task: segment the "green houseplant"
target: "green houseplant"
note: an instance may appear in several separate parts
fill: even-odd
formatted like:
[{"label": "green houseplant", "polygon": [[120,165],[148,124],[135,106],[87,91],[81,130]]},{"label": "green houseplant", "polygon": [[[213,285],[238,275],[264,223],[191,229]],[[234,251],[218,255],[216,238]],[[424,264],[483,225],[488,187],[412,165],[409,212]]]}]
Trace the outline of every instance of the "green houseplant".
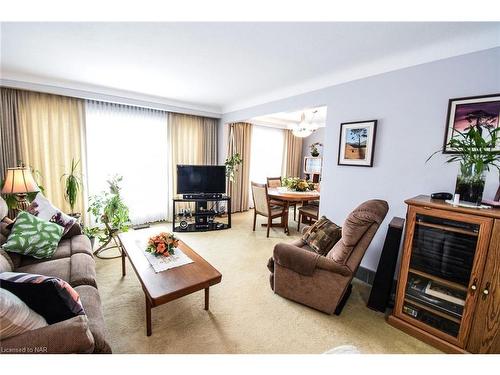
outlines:
[{"label": "green houseplant", "polygon": [[238,166],[244,161],[239,153],[236,153],[229,157],[225,160],[226,172],[226,178],[227,176],[230,182],[234,182],[235,177],[238,170]]},{"label": "green houseplant", "polygon": [[99,227],[92,227],[86,230],[87,235],[96,237],[102,242],[106,244],[110,241],[114,233],[127,231],[129,227],[129,209],[123,201],[120,195],[120,184],[123,177],[115,175],[107,182],[109,186],[109,191],[104,191],[100,194],[89,197],[89,207],[87,211],[95,218],[97,224],[104,224],[104,229],[101,230]]},{"label": "green houseplant", "polygon": [[70,215],[79,218],[80,214],[74,212],[74,208],[78,197],[78,193],[81,188],[81,177],[78,173],[77,169],[79,164],[80,164],[80,160],[77,161],[73,158],[71,161],[71,165],[69,173],[66,173],[60,177],[65,180],[65,200],[69,203],[71,211]]},{"label": "green houseplant", "polygon": [[322,147],[323,146],[322,143],[318,142],[315,142],[309,146],[310,150],[310,153],[312,157],[318,157],[320,153],[319,152],[318,147]]},{"label": "green houseplant", "polygon": [[[500,153],[497,149],[500,133],[500,127],[494,128],[488,127],[482,128],[474,126],[470,126],[462,132],[454,130],[458,135],[450,139],[448,143],[442,149],[437,151],[430,156],[427,161],[431,159],[435,154],[446,149],[452,149],[454,153],[448,156],[447,163],[459,162],[460,167],[456,182],[455,193],[460,195],[460,199],[466,201],[471,202],[477,205],[481,204],[485,183],[486,173],[493,167],[500,171]],[[484,129],[488,132],[483,137]]]}]

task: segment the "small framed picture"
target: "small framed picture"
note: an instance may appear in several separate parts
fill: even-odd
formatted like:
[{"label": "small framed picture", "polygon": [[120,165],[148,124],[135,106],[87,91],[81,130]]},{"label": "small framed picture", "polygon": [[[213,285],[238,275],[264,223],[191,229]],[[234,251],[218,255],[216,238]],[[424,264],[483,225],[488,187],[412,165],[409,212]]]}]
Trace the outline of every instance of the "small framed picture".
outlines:
[{"label": "small framed picture", "polygon": [[[487,95],[470,97],[456,98],[449,100],[447,117],[444,142],[443,147],[443,153],[454,153],[454,150],[446,146],[451,139],[459,134],[458,132],[465,132],[471,127],[477,127],[481,132],[484,138],[484,133],[488,134],[487,129],[491,130],[499,127],[500,105],[500,94]],[[495,150],[500,152],[500,144],[498,144]]]},{"label": "small framed picture", "polygon": [[368,121],[341,123],[340,132],[339,150],[338,161],[338,165],[360,166],[367,167],[372,167],[375,143],[376,130],[377,126],[377,120],[370,120]]}]

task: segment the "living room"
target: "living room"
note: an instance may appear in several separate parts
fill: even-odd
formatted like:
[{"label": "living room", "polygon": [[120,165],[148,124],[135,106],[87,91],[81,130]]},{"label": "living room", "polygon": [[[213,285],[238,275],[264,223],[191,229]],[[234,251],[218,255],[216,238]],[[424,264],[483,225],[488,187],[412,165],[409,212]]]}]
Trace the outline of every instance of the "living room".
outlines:
[{"label": "living room", "polygon": [[[500,291],[500,71],[500,22],[472,21],[461,15],[435,22],[398,15],[400,22],[359,22],[359,17],[348,16],[346,21],[272,16],[282,22],[222,22],[219,16],[194,19],[118,19],[75,19],[62,11],[57,20],[41,15],[20,19],[14,5],[9,17],[1,18],[0,92],[1,96],[0,225],[0,345],[2,362],[15,363],[17,354],[157,354],[150,361],[191,361],[201,366],[213,357],[195,354],[253,354],[237,363],[282,366],[291,359],[278,354],[315,354],[293,357],[298,369],[313,363],[351,365],[348,354],[359,354],[370,363],[369,354],[436,354],[440,365],[449,366],[449,353],[500,354],[498,299]],[[477,366],[479,356],[465,356],[468,365]],[[403,361],[418,361],[419,356],[403,356]],[[109,355],[109,364],[126,357]],[[241,20],[229,12],[224,21]],[[41,356],[28,356],[35,367]],[[77,362],[91,365],[82,355]]]}]

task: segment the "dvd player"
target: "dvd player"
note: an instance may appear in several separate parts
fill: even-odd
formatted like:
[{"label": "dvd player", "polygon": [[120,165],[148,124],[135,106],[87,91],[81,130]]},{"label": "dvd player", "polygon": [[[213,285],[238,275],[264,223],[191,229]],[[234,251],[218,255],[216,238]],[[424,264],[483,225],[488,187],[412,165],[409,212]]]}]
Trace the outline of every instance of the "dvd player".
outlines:
[{"label": "dvd player", "polygon": [[183,199],[218,199],[223,197],[223,194],[221,193],[195,193],[193,194],[183,194]]}]

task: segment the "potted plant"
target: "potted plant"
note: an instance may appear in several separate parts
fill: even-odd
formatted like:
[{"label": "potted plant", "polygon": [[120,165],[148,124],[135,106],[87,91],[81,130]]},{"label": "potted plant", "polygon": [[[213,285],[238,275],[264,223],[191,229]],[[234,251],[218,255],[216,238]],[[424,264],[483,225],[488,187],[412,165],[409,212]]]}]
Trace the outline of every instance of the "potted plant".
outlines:
[{"label": "potted plant", "polygon": [[313,157],[318,157],[320,153],[319,152],[318,147],[322,147],[323,146],[322,143],[318,142],[315,142],[309,146],[311,155]]},{"label": "potted plant", "polygon": [[234,182],[234,179],[238,170],[238,166],[244,161],[239,153],[236,153],[226,159],[225,161],[226,171],[226,175],[228,178],[230,182]]},{"label": "potted plant", "polygon": [[459,173],[456,180],[455,194],[460,194],[460,200],[471,202],[477,205],[481,204],[485,183],[486,173],[491,167],[495,167],[500,173],[500,152],[496,150],[499,139],[500,131],[500,127],[494,128],[486,127],[487,132],[486,137],[482,137],[485,130],[474,126],[470,126],[462,132],[454,130],[458,135],[450,139],[448,143],[442,149],[437,151],[430,156],[427,161],[431,159],[436,153],[443,151],[447,148],[453,150],[454,154],[449,155],[446,163],[459,162],[460,166]]},{"label": "potted plant", "polygon": [[87,211],[95,218],[96,223],[104,225],[102,229],[98,226],[89,228],[85,231],[87,235],[97,238],[104,244],[102,248],[110,242],[115,233],[127,231],[129,227],[129,209],[123,201],[120,195],[120,183],[123,177],[115,175],[112,179],[108,180],[109,191],[104,191],[100,194],[89,197],[89,207]]},{"label": "potted plant", "polygon": [[77,218],[81,217],[81,213],[75,213],[74,210],[78,196],[78,192],[81,187],[81,178],[77,171],[78,165],[80,164],[80,160],[77,161],[73,158],[71,162],[70,172],[62,175],[60,179],[65,179],[65,200],[69,203],[71,211],[70,216]]}]

